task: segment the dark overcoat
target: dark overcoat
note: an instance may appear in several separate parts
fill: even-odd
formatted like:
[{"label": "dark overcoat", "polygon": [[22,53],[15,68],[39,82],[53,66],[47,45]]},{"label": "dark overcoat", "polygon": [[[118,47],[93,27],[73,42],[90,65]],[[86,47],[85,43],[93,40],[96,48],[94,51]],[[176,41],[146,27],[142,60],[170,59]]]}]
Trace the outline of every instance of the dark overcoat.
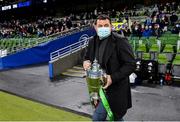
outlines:
[{"label": "dark overcoat", "polygon": [[[111,75],[112,80],[112,84],[107,88],[106,92],[108,99],[109,103],[113,113],[116,114],[121,113],[121,111],[124,111],[132,107],[131,94],[130,87],[129,76],[135,69],[135,61],[133,52],[131,47],[126,38],[121,36],[118,34],[113,32],[108,38],[108,40],[103,56],[103,67],[108,75]],[[96,41],[98,41],[98,37],[96,36],[91,40],[90,39],[89,44],[86,50],[85,57],[84,55],[84,60],[90,60],[92,63],[95,58],[95,53]]]}]

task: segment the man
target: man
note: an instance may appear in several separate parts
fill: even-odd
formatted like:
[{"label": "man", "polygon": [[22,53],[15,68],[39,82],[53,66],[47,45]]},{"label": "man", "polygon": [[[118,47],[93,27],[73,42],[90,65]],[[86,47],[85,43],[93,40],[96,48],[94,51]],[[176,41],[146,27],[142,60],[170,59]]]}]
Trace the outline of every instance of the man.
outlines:
[{"label": "man", "polygon": [[[86,70],[91,67],[91,63],[92,63],[94,59],[97,59],[102,69],[106,71],[107,75],[107,82],[104,87],[103,87],[106,92],[107,98],[115,120],[122,120],[122,117],[126,114],[127,110],[127,109],[131,108],[132,105],[131,100],[131,96],[129,79],[129,75],[134,71],[135,67],[135,62],[133,54],[131,47],[128,42],[128,40],[115,33],[112,33],[112,28],[111,21],[109,17],[105,15],[100,15],[97,19],[94,26],[97,33],[97,34],[92,41],[90,41],[86,52],[85,57],[83,64],[84,69]],[[101,101],[100,102],[97,106],[95,111],[93,115],[93,121],[101,121],[106,120],[107,114],[107,113]]]}]

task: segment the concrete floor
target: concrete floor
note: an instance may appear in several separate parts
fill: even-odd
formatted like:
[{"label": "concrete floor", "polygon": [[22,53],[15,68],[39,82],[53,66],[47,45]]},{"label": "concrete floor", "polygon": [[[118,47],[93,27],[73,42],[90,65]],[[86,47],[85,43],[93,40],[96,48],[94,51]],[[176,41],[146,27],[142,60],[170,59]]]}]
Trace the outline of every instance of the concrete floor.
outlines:
[{"label": "concrete floor", "polygon": [[[62,77],[58,80],[50,81],[48,77],[48,65],[41,65],[43,66],[38,66],[19,69],[15,69],[7,71],[0,72],[0,89],[30,99],[62,108],[78,112],[85,115],[92,115],[93,111],[90,105],[89,100],[86,82],[84,78],[72,77]],[[132,121],[180,121],[180,87],[166,86],[162,86],[155,85],[157,86],[139,86],[132,88],[132,94],[133,106],[128,112],[124,118],[125,120]]]}]

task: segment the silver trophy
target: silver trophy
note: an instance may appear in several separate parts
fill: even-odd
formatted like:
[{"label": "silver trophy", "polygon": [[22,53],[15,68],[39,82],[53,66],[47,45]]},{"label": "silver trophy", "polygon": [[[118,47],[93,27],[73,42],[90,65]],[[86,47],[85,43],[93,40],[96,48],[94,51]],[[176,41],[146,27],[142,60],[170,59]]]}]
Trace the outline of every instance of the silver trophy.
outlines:
[{"label": "silver trophy", "polygon": [[87,70],[87,77],[86,77],[89,93],[91,102],[94,107],[96,107],[96,106],[99,101],[99,91],[100,87],[104,85],[106,80],[106,74],[100,67],[100,65],[99,65],[97,60],[95,59],[93,62],[93,63],[90,69]]}]

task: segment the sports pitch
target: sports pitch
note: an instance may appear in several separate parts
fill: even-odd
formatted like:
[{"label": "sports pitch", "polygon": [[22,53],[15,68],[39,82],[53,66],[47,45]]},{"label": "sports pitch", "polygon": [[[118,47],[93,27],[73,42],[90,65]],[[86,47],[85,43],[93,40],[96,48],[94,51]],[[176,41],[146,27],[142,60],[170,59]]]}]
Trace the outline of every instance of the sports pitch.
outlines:
[{"label": "sports pitch", "polygon": [[7,120],[14,121],[90,121],[90,118],[88,118],[72,113],[65,111],[49,106],[35,102],[18,97],[13,95],[2,92],[0,92],[0,121],[9,121]]}]

